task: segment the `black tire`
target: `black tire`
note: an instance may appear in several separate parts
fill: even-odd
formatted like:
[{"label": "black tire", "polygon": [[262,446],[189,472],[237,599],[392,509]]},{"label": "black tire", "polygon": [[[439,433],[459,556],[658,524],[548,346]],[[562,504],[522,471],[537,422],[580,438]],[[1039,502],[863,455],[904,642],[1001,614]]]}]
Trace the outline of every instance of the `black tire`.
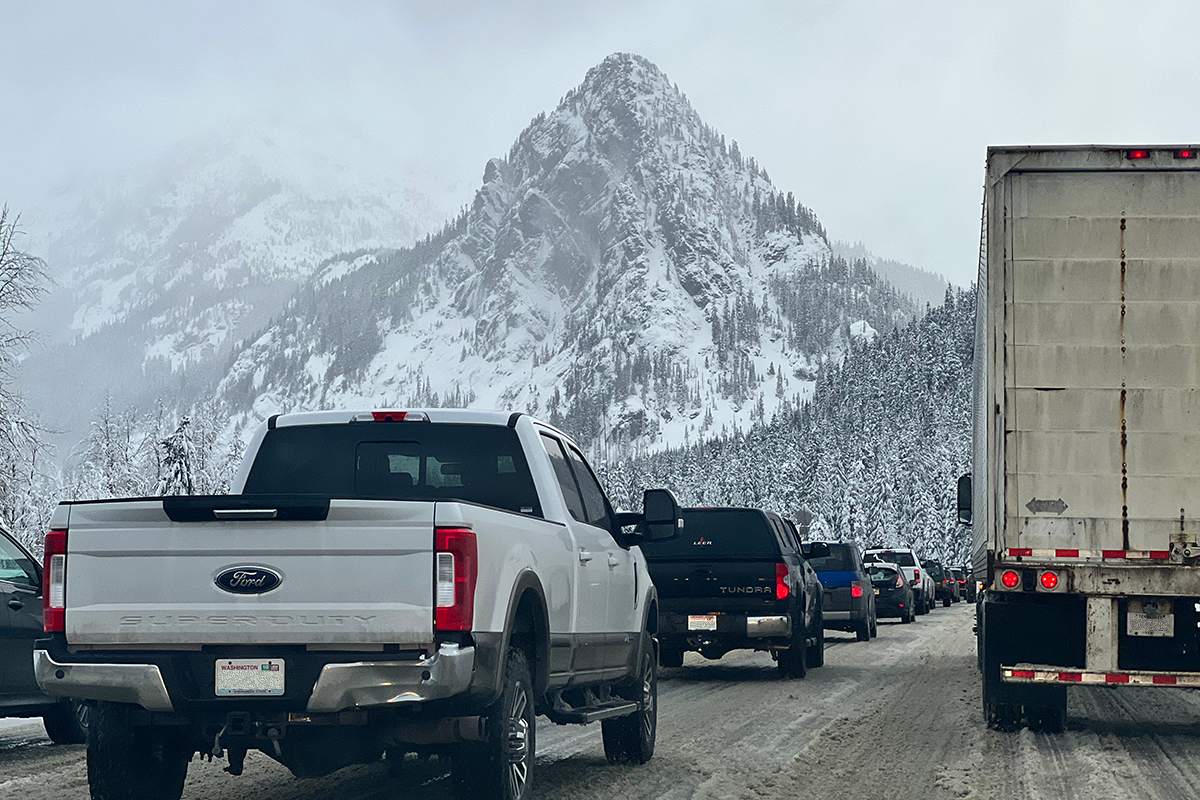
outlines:
[{"label": "black tire", "polygon": [[793,635],[791,644],[788,649],[779,651],[777,666],[781,676],[787,679],[800,679],[805,677],[807,673],[807,649],[804,633],[800,632],[799,636]]},{"label": "black tire", "polygon": [[806,661],[807,668],[816,668],[824,666],[824,633],[823,622],[819,613],[816,626],[816,642],[807,648]]},{"label": "black tire", "polygon": [[913,609],[910,607],[905,607],[901,612],[900,620],[902,624],[910,624],[914,618]]},{"label": "black tire", "polygon": [[490,709],[488,724],[488,741],[480,744],[463,745],[456,749],[452,762],[452,774],[456,794],[462,797],[482,797],[491,800],[526,800],[530,795],[535,748],[535,701],[530,670],[526,653],[518,648],[510,647],[507,653],[501,697]]},{"label": "black tire", "polygon": [[876,612],[873,610],[871,615],[870,624],[870,634],[871,638],[876,638],[878,635],[878,620]]},{"label": "black tire", "polygon": [[129,707],[112,703],[99,703],[90,710],[87,755],[87,771],[91,800],[177,800],[181,797],[192,752],[178,731],[168,728],[135,727],[129,724]]},{"label": "black tire", "polygon": [[952,604],[952,599],[948,596],[943,599],[942,603],[943,607],[948,607]]},{"label": "black tire", "polygon": [[682,667],[684,658],[684,651],[679,648],[664,648],[660,650],[658,659],[661,666],[665,668],[677,668]]},{"label": "black tire", "polygon": [[1038,705],[1025,705],[1025,713],[1029,726],[1032,730],[1047,733],[1060,733],[1066,728],[1067,702],[1067,692],[1065,687],[1056,687],[1043,694]]},{"label": "black tire", "polygon": [[602,735],[606,759],[611,763],[646,764],[654,754],[657,726],[657,661],[653,639],[647,636],[643,644],[642,664],[639,677],[629,685],[619,689],[618,694],[629,700],[635,700],[641,704],[641,709],[632,715],[602,721]]},{"label": "black tire", "polygon": [[86,744],[88,724],[91,708],[80,701],[69,700],[60,703],[53,709],[42,716],[44,726],[49,737],[55,744]]},{"label": "black tire", "polygon": [[857,641],[866,642],[870,640],[872,635],[871,630],[871,623],[869,619],[865,619],[855,626],[855,630]]}]

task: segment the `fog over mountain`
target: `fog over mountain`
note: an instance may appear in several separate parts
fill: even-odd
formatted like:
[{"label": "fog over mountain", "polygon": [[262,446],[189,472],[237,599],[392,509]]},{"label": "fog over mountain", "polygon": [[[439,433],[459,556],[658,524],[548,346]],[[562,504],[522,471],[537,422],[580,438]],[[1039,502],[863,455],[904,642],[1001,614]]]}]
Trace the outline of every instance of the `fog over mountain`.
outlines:
[{"label": "fog over mountain", "polygon": [[923,308],[927,304],[935,306],[943,302],[950,281],[943,275],[891,259],[878,257],[861,242],[851,243],[835,239],[831,244],[834,254],[850,261],[865,261],[880,277],[889,282],[900,291],[909,295]]},{"label": "fog over mountain", "polygon": [[766,170],[702,120],[681,91],[655,66],[639,56],[617,53],[596,66],[551,112],[539,115],[502,157],[488,161],[472,205],[436,234],[407,249],[365,247],[326,263],[262,332],[233,357],[218,394],[248,424],[275,412],[329,407],[459,405],[524,409],[564,426],[601,455],[643,451],[751,425],[807,395],[821,362],[844,351],[851,336],[890,330],[916,313],[916,305],[865,266],[834,257],[817,215],[771,182]]},{"label": "fog over mountain", "polygon": [[443,221],[448,204],[427,197],[396,175],[371,171],[368,146],[353,136],[312,138],[308,132],[254,128],[186,145],[139,171],[93,179],[64,188],[23,215],[27,250],[44,258],[58,282],[30,322],[44,340],[23,363],[22,386],[31,406],[53,428],[76,434],[108,392],[118,407],[134,404],[144,407],[159,398],[184,406],[219,379],[233,344],[262,326],[326,259],[352,248],[408,245]]}]

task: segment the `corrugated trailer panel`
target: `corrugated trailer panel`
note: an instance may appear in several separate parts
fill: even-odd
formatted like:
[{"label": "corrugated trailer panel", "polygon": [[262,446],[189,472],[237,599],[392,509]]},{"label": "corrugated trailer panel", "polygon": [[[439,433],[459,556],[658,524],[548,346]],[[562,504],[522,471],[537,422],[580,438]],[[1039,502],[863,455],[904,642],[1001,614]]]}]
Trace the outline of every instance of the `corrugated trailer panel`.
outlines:
[{"label": "corrugated trailer panel", "polygon": [[[1092,171],[1103,159],[1088,160],[1089,169],[1071,169],[1069,153],[1055,171],[1010,171],[992,188],[991,201],[1003,203],[1001,219],[1005,234],[1002,254],[991,248],[992,264],[1003,264],[1004,278],[991,274],[990,290],[1003,290],[1003,315],[989,326],[1005,340],[991,375],[1003,378],[1004,486],[995,488],[1003,501],[1004,538],[996,547],[1102,550],[1165,550],[1182,523],[1191,529],[1200,517],[1200,216],[1200,172],[1137,171],[1119,163],[1113,171]],[[1055,158],[1030,159],[1036,169],[1055,168]]]}]

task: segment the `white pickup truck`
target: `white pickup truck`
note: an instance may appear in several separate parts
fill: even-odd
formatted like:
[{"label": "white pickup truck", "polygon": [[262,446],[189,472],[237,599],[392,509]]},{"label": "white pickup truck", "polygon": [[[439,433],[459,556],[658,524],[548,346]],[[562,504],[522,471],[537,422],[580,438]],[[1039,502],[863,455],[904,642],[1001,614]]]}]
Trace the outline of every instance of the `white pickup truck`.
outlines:
[{"label": "white pickup truck", "polygon": [[638,543],[675,537],[682,523],[678,505],[666,489],[646,492],[644,514],[615,513],[578,447],[562,432],[519,413],[429,410],[309,413],[272,417],[255,436],[231,495],[62,503],[53,517],[46,547],[45,638],[35,651],[35,672],[45,692],[94,701],[87,770],[93,798],[179,799],[192,756],[229,756],[228,771],[240,775],[247,750],[258,749],[303,777],[325,774],[353,763],[417,754],[450,756],[454,783],[471,796],[527,798],[533,764],[536,714],[561,724],[601,721],[608,760],[644,763],[653,755],[656,734],[657,596]]}]

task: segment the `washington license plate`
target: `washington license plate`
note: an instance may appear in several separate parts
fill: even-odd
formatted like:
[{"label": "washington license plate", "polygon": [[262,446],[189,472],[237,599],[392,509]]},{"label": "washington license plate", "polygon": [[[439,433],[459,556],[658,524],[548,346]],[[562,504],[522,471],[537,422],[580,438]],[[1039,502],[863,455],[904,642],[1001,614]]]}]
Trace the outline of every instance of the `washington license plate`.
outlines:
[{"label": "washington license plate", "polygon": [[285,687],[285,662],[281,659],[219,659],[215,665],[215,695],[220,696],[283,696]]},{"label": "washington license plate", "polygon": [[688,618],[688,631],[702,630],[715,631],[717,628],[717,619],[716,615],[690,615]]}]

